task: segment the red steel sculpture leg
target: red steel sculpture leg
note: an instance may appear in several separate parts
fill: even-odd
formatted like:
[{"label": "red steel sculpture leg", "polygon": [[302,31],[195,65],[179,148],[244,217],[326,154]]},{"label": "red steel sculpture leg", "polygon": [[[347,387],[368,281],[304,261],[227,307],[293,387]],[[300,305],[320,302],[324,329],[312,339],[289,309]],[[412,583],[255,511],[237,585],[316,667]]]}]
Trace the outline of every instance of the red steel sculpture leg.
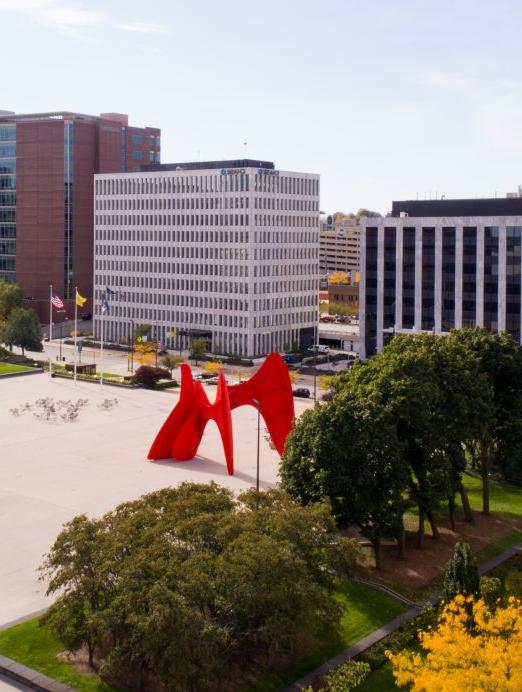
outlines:
[{"label": "red steel sculpture leg", "polygon": [[192,459],[196,454],[207,422],[214,419],[221,434],[229,476],[233,474],[233,442],[231,410],[242,405],[251,405],[259,409],[265,421],[276,450],[281,454],[294,417],[294,405],[290,380],[287,367],[280,355],[272,352],[257,373],[249,381],[237,385],[227,386],[223,372],[219,375],[216,399],[214,403],[210,403],[201,384],[194,381],[189,365],[181,365],[181,391],[179,401],[159,431],[148,453],[148,458],[152,460],[171,458],[178,461]]}]

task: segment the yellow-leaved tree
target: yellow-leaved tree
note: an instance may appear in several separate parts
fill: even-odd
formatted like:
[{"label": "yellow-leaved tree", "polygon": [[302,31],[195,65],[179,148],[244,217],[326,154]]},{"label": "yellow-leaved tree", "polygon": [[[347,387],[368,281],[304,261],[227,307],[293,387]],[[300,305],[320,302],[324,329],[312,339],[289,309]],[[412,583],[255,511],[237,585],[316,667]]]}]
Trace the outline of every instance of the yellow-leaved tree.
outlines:
[{"label": "yellow-leaved tree", "polygon": [[417,692],[439,690],[458,692],[477,690],[522,691],[522,602],[511,596],[506,604],[491,608],[481,599],[477,600],[472,596],[459,595],[444,607],[436,627],[419,633],[419,639],[422,649],[420,653],[405,651],[394,654],[387,652],[387,656],[391,660],[397,684]]},{"label": "yellow-leaved tree", "polygon": [[210,361],[204,364],[204,368],[205,372],[210,375],[215,376],[224,368],[223,363],[219,361]]},{"label": "yellow-leaved tree", "polygon": [[348,283],[348,273],[341,271],[336,271],[329,275],[328,280],[328,284],[344,284]]}]

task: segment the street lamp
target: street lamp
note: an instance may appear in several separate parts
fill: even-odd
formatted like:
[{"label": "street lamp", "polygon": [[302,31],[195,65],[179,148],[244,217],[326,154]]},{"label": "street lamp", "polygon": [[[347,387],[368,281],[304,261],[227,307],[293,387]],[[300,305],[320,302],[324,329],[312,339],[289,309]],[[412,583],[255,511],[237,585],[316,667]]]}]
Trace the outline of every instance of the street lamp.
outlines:
[{"label": "street lamp", "polygon": [[257,409],[257,443],[256,466],[256,491],[259,499],[260,473],[260,400],[254,399],[254,403]]}]

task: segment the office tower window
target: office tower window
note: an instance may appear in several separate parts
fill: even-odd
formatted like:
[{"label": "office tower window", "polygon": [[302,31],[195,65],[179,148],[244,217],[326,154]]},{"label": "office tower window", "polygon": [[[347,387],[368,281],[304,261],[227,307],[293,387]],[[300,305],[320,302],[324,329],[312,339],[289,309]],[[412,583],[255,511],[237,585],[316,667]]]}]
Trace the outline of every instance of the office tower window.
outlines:
[{"label": "office tower window", "polygon": [[365,265],[366,279],[365,297],[366,305],[365,316],[366,334],[366,342],[365,344],[367,356],[374,354],[376,350],[377,305],[377,265],[378,243],[378,233],[377,228],[366,228],[366,261]]},{"label": "office tower window", "polygon": [[415,239],[416,235],[415,228],[403,228],[403,270],[402,293],[403,297],[402,302],[402,325],[405,329],[414,327],[415,313]]},{"label": "office tower window", "polygon": [[142,159],[142,152],[138,150],[133,150],[132,153],[132,159],[138,161]]},{"label": "office tower window", "polygon": [[396,227],[388,227],[384,229],[384,251],[383,304],[383,328],[395,327],[396,284]]},{"label": "office tower window", "polygon": [[506,329],[518,343],[520,341],[521,332],[520,328],[521,306],[521,246],[522,226],[508,226],[506,229]]},{"label": "office tower window", "polygon": [[133,134],[131,138],[132,140],[132,144],[137,145],[141,145],[143,142],[143,136],[140,134]]},{"label": "office tower window", "polygon": [[472,327],[476,325],[477,272],[477,231],[476,227],[463,227],[463,254],[462,277],[462,327]]},{"label": "office tower window", "polygon": [[15,271],[16,239],[16,126],[0,127],[0,278],[8,282],[14,282],[16,278]]},{"label": "office tower window", "polygon": [[484,242],[484,327],[491,331],[498,331],[498,252],[499,236],[498,227],[485,227]]},{"label": "office tower window", "polygon": [[422,301],[421,328],[424,330],[432,330],[434,327],[434,308],[435,286],[435,228],[422,228]]},{"label": "office tower window", "polygon": [[455,260],[456,232],[454,227],[444,227],[442,230],[442,286],[441,327],[442,331],[448,331],[455,327]]}]

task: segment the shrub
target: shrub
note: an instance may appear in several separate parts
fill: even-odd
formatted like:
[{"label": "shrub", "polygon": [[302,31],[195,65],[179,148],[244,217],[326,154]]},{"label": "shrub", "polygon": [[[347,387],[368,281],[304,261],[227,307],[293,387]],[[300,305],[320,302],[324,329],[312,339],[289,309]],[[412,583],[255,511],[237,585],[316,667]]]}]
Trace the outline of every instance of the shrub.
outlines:
[{"label": "shrub", "polygon": [[512,595],[518,598],[522,598],[522,571],[512,570],[506,575],[505,582],[505,589],[508,595]]},{"label": "shrub", "polygon": [[325,676],[325,687],[319,692],[349,692],[358,687],[368,675],[370,671],[370,667],[367,662],[350,660],[339,666]]},{"label": "shrub", "polygon": [[480,593],[485,602],[489,605],[493,606],[502,593],[502,583],[499,578],[495,577],[482,576],[480,579]]},{"label": "shrub", "polygon": [[144,387],[151,388],[155,386],[161,379],[171,380],[171,375],[166,369],[151,367],[153,366],[141,365],[136,371],[133,378],[133,382]]}]

